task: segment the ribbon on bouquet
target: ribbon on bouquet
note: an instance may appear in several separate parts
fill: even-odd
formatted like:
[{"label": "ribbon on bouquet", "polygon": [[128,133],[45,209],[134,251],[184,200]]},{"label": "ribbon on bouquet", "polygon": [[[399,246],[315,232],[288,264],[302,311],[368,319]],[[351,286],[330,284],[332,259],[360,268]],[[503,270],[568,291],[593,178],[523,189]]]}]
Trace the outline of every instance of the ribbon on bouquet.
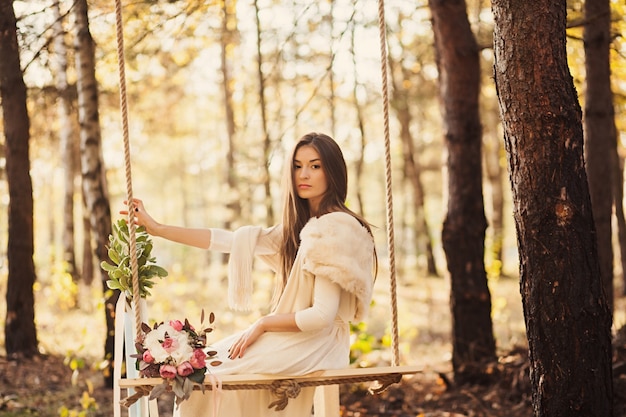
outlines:
[{"label": "ribbon on bouquet", "polygon": [[212,412],[213,417],[217,417],[222,398],[222,383],[221,379],[217,376],[209,372],[205,375],[211,383],[212,391],[213,402]]},{"label": "ribbon on bouquet", "polygon": [[[121,398],[121,389],[119,384],[124,352],[124,345],[126,345],[126,360],[127,364],[132,363],[133,358],[129,357],[134,353],[134,341],[136,337],[134,327],[134,316],[131,321],[128,316],[133,314],[133,309],[123,293],[121,294],[116,304],[115,313],[115,333],[114,356],[114,417],[121,417],[121,404],[129,408],[128,416],[133,417],[146,417],[151,414],[148,410],[148,404],[144,400],[136,404],[134,403],[145,395],[145,390],[140,387],[128,390],[129,396],[123,400]],[[138,377],[138,373],[134,366],[126,366],[127,377],[132,378]],[[145,300],[140,300],[140,307],[141,318],[146,315],[146,309]]]}]

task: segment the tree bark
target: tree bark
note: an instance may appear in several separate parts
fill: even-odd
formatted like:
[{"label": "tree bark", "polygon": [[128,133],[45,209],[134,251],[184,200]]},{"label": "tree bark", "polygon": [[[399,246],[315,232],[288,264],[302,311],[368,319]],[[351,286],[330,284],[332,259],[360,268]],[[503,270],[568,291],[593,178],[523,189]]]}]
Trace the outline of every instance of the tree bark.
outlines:
[{"label": "tree bark", "polygon": [[491,296],[488,288],[484,260],[484,245],[486,226],[483,198],[481,159],[482,130],[478,111],[479,107],[480,69],[478,47],[470,27],[465,0],[428,0],[431,9],[438,66],[448,159],[448,211],[443,225],[442,240],[451,280],[451,302],[453,326],[453,369],[458,383],[472,382],[484,376],[483,364],[495,360],[495,342],[491,317]]},{"label": "tree bark", "polygon": [[414,228],[417,252],[417,256],[423,255],[426,259],[426,270],[429,276],[439,276],[435,260],[430,229],[426,216],[424,190],[422,179],[422,167],[416,157],[417,153],[411,129],[412,116],[410,111],[408,94],[402,87],[402,83],[409,78],[408,72],[404,67],[402,62],[396,63],[390,58],[391,78],[393,87],[392,96],[392,102],[400,127],[400,134],[404,164],[404,173],[410,184],[414,219]]},{"label": "tree bark", "polygon": [[[351,92],[353,101],[357,125],[357,130],[359,134],[360,144],[358,157],[355,161],[355,167],[354,172],[355,174],[354,187],[358,211],[362,216],[367,217],[363,193],[365,188],[363,184],[364,180],[363,174],[365,166],[365,150],[367,142],[365,124],[365,115],[363,110],[363,106],[359,97],[359,89],[363,87],[359,82],[358,73],[358,65],[356,61],[355,41],[356,41],[355,25],[352,25],[350,32],[350,53],[352,60],[352,74],[354,78],[354,84]],[[335,128],[333,120],[333,128]]]},{"label": "tree bark", "polygon": [[[234,80],[232,78],[229,61],[229,51],[232,50],[233,42],[233,27],[236,27],[236,16],[235,1],[227,1],[222,2],[222,27],[220,40],[221,48],[221,67],[224,98],[225,119],[227,130],[227,140],[228,144],[227,149],[225,172],[228,199],[226,204],[228,209],[227,219],[224,223],[224,229],[231,229],[234,224],[234,219],[239,218],[241,210],[241,206],[237,189],[237,178],[235,162],[235,141],[236,127],[233,102],[233,93],[232,88]],[[225,254],[224,261],[228,258]]]},{"label": "tree bark", "polygon": [[[490,198],[490,244],[487,246],[489,255],[487,258],[490,263],[487,268],[489,272],[488,276],[499,277],[503,275],[504,265],[504,238],[505,234],[504,219],[504,197],[505,171],[501,165],[501,161],[504,150],[499,136],[493,132],[488,134],[484,135],[483,145],[485,162],[485,169],[486,177],[489,188],[488,194]],[[498,122],[494,122],[491,126],[496,126]]]},{"label": "tree bark", "polygon": [[566,57],[566,5],[564,1],[542,0],[530,4],[509,0],[493,0],[492,7],[495,19],[495,77],[507,150],[519,252],[521,289],[531,368],[532,399],[535,417],[582,416],[612,417],[611,334],[611,314],[602,287],[591,204],[584,164],[581,112]]},{"label": "tree bark", "polygon": [[624,160],[620,157],[617,147],[612,155],[613,183],[613,196],[615,208],[615,212],[618,234],[618,246],[620,254],[621,269],[622,273],[621,282],[622,286],[621,291],[621,296],[626,296],[626,220],[624,212],[623,201],[624,195],[623,191],[624,185]]},{"label": "tree bark", "polygon": [[613,285],[613,271],[612,218],[613,198],[612,193],[613,171],[612,166],[613,154],[617,152],[617,146],[612,92],[611,87],[609,54],[611,38],[610,32],[611,12],[609,0],[585,0],[584,5],[586,22],[583,29],[583,37],[585,54],[586,86],[584,116],[586,170],[588,179],[598,246],[598,257],[603,285],[609,307],[613,309],[614,290]]},{"label": "tree bark", "polygon": [[264,183],[266,214],[266,222],[271,225],[275,223],[275,216],[273,206],[273,202],[271,182],[271,175],[269,169],[272,151],[272,141],[268,130],[267,111],[267,107],[265,97],[265,77],[262,68],[263,61],[261,31],[261,25],[259,17],[259,11],[258,0],[254,0],[255,16],[256,21],[257,51],[257,67],[259,95],[263,138],[264,172],[265,178]]},{"label": "tree bark", "polygon": [[64,20],[60,8],[60,1],[52,3],[52,8],[55,21],[53,25],[54,35],[55,74],[58,97],[58,108],[60,145],[61,159],[64,167],[63,226],[62,243],[63,265],[64,271],[71,275],[73,281],[77,283],[79,276],[77,272],[74,239],[74,198],[75,192],[74,181],[76,173],[76,164],[74,150],[74,144],[72,108],[72,102],[67,77],[67,50],[65,37]]},{"label": "tree bark", "polygon": [[34,264],[33,195],[29,157],[30,123],[26,102],[27,96],[21,68],[17,36],[16,19],[12,0],[0,0],[0,69],[0,96],[2,104],[4,131],[6,142],[6,169],[9,192],[8,221],[8,245],[7,249],[8,269],[7,292],[6,296],[7,310],[5,325],[5,345],[7,356],[13,357],[18,356],[31,357],[38,354],[38,342],[35,321],[33,285],[37,279]]},{"label": "tree bark", "polygon": [[[109,236],[112,232],[112,225],[110,207],[102,152],[101,133],[99,119],[98,96],[98,87],[95,75],[95,62],[94,43],[89,30],[88,8],[86,0],[77,0],[74,5],[75,31],[75,40],[80,137],[82,183],[86,210],[89,214],[90,228],[95,246],[95,255],[98,261],[108,260],[107,246]],[[110,388],[113,383],[114,343],[115,305],[119,296],[119,291],[110,291],[106,284],[108,276],[104,270],[100,269],[100,275],[105,301],[105,309],[106,333],[104,349],[105,358],[109,363],[108,368],[104,370],[105,381]]]}]

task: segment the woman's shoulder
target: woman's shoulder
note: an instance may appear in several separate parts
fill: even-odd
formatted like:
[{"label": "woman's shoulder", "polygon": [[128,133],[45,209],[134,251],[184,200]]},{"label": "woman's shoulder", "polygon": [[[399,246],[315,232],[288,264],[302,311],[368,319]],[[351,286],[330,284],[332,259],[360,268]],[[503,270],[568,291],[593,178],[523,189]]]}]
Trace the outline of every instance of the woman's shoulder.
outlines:
[{"label": "woman's shoulder", "polygon": [[359,235],[362,233],[369,235],[368,231],[360,222],[357,218],[348,213],[340,211],[335,211],[316,217],[311,218],[304,227],[301,234],[301,238],[320,236],[329,237],[334,236],[343,237],[347,237],[346,234],[355,234]]},{"label": "woman's shoulder", "polygon": [[346,212],[342,211],[333,211],[317,217],[317,220],[324,222],[324,221],[331,222],[343,222],[352,223],[356,221],[358,224],[358,220],[352,215]]},{"label": "woman's shoulder", "polygon": [[357,219],[349,213],[341,211],[333,211],[335,212],[330,212],[317,217],[313,217],[308,221],[307,225],[311,225],[338,224],[349,224],[347,225],[358,223]]}]

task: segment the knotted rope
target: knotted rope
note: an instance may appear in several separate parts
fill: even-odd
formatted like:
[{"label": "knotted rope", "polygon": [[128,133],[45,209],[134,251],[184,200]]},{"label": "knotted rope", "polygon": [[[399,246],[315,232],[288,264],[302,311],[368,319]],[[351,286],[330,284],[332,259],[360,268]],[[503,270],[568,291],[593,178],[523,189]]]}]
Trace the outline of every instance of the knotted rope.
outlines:
[{"label": "knotted rope", "polygon": [[288,404],[288,400],[291,398],[296,398],[300,393],[301,389],[301,385],[295,381],[291,380],[276,380],[271,384],[269,388],[273,395],[279,398],[269,404],[268,408],[275,408],[276,411],[280,411],[285,409]]},{"label": "knotted rope", "polygon": [[140,296],[138,270],[138,264],[136,248],[136,235],[135,212],[131,208],[133,198],[130,147],[128,119],[128,113],[125,70],[124,46],[122,13],[121,0],[115,0],[116,24],[116,30],[118,61],[119,84],[120,90],[120,103],[123,135],[125,170],[126,186],[128,206],[129,247],[130,251],[130,265],[132,276],[132,282],[133,306],[135,322],[136,335],[140,334],[142,321],[139,303]]},{"label": "knotted rope", "polygon": [[[270,391],[276,399],[267,408],[274,408],[278,411],[283,410],[288,404],[289,399],[297,398],[300,393],[302,388],[311,387],[352,383],[358,383],[376,381],[378,386],[369,388],[369,392],[373,394],[379,394],[386,390],[390,385],[400,382],[402,375],[401,373],[389,373],[391,374],[352,376],[305,380],[298,381],[291,379],[280,379],[265,383],[255,383],[223,384],[220,389],[227,390],[257,390],[262,389]],[[150,385],[141,385],[135,387],[136,392],[132,395],[122,400],[122,405],[128,407],[134,403],[143,396],[149,396],[154,386]],[[210,384],[203,387],[195,386],[194,389],[212,390],[214,388]]]}]

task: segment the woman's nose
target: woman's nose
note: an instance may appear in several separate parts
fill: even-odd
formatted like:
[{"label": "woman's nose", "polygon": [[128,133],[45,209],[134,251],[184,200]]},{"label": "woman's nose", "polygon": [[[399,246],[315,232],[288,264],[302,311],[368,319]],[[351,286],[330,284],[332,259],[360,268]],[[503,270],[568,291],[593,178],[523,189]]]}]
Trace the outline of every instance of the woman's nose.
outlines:
[{"label": "woman's nose", "polygon": [[300,171],[300,177],[303,178],[308,178],[309,176],[309,170],[307,168],[303,167]]}]

